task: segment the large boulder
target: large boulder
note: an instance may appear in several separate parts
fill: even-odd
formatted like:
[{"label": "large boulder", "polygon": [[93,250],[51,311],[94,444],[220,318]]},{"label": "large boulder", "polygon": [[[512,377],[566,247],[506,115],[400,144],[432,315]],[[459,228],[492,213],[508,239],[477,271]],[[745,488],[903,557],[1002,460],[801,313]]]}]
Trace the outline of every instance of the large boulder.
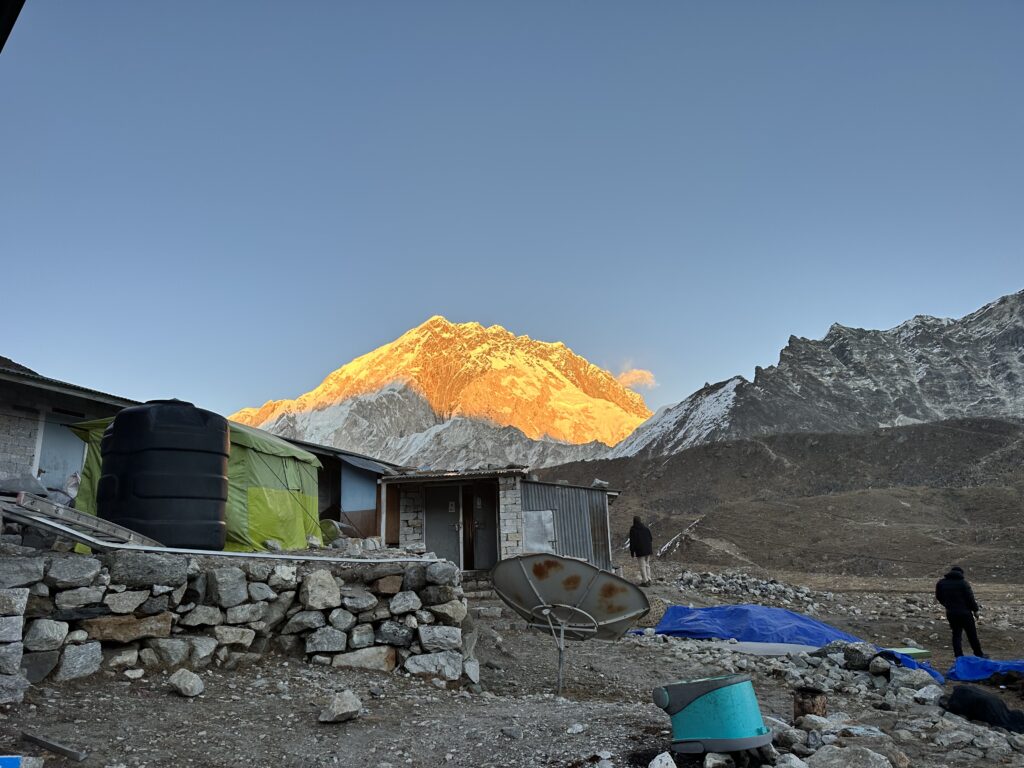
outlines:
[{"label": "large boulder", "polygon": [[70,555],[62,558],[54,558],[46,575],[45,583],[52,587],[59,589],[65,589],[89,586],[100,572],[101,564],[96,558]]},{"label": "large boulder", "polygon": [[67,646],[64,650],[54,675],[54,680],[59,682],[76,679],[94,674],[99,670],[103,659],[101,642],[91,642],[81,645]]},{"label": "large boulder", "polygon": [[138,618],[129,615],[121,616],[105,616],[86,620],[81,625],[89,634],[90,638],[97,640],[125,643],[144,638],[164,638],[170,636],[173,615],[169,612],[142,618]]},{"label": "large boulder", "polygon": [[228,566],[211,570],[207,575],[207,597],[213,603],[223,608],[230,608],[244,603],[248,598],[248,584],[245,573],[240,568]]},{"label": "large boulder", "polygon": [[0,589],[26,586],[43,579],[46,560],[41,557],[18,557],[2,556],[0,560]]},{"label": "large boulder", "polygon": [[342,604],[342,598],[339,586],[330,571],[325,569],[320,569],[311,572],[304,577],[299,592],[299,599],[303,606],[312,610],[319,610],[335,608]]},{"label": "large boulder", "polygon": [[186,583],[188,574],[188,561],[184,556],[124,550],[120,550],[114,553],[110,569],[111,583],[125,585],[129,587],[149,587],[153,585],[165,585],[175,587]]},{"label": "large boulder", "polygon": [[937,681],[923,668],[912,669],[903,667],[894,667],[890,673],[890,689],[894,689],[906,687],[915,691],[933,684]]},{"label": "large boulder", "polygon": [[415,655],[410,656],[405,662],[404,667],[410,674],[437,677],[443,680],[450,681],[458,680],[461,676],[463,659],[461,653],[453,651],[445,651],[436,653]]},{"label": "large boulder", "polygon": [[396,649],[388,646],[376,646],[338,654],[333,658],[332,666],[340,668],[366,669],[387,672],[392,672],[396,666]]}]

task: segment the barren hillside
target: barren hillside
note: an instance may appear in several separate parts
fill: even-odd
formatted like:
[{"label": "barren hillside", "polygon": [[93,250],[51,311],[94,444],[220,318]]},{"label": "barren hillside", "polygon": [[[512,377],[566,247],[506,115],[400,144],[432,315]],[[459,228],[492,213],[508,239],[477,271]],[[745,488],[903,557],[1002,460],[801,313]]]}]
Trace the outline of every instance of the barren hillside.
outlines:
[{"label": "barren hillside", "polygon": [[542,471],[543,476],[587,484],[598,477],[623,492],[612,508],[613,543],[620,545],[634,513],[649,519],[658,544],[664,544],[695,520],[701,521],[667,556],[691,562],[753,565],[835,573],[932,575],[954,561],[987,578],[1024,581],[1024,567],[1019,554],[1024,544],[1024,424],[996,419],[968,419],[847,434],[788,434],[702,445],[668,457],[653,459],[620,459],[570,464]]}]

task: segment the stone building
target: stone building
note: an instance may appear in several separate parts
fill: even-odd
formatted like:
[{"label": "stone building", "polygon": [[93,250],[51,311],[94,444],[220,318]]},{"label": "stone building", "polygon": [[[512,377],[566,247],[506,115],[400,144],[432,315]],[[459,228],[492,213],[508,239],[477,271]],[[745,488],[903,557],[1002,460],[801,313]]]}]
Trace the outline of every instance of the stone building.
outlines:
[{"label": "stone building", "polygon": [[6,358],[0,358],[0,479],[26,475],[37,476],[42,470],[41,481],[48,489],[61,490],[70,475],[81,470],[87,445],[68,429],[67,425],[86,420],[112,416],[124,407],[135,405],[134,401],[43,376]]},{"label": "stone building", "polygon": [[490,570],[499,560],[527,552],[548,552],[582,558],[602,568],[611,568],[608,506],[618,493],[602,487],[585,487],[537,481],[524,466],[499,469],[441,472],[415,472],[381,478],[386,513],[383,526],[386,543],[412,551],[430,551],[457,564],[465,570]]}]

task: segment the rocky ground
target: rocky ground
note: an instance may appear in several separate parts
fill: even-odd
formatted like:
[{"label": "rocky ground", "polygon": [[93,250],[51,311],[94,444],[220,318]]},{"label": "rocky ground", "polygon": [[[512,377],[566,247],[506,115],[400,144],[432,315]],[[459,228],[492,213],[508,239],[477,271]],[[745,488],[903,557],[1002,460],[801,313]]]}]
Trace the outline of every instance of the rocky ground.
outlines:
[{"label": "rocky ground", "polygon": [[[199,672],[206,691],[193,699],[177,695],[165,673],[149,671],[136,681],[114,670],[87,679],[30,689],[24,704],[0,709],[0,753],[44,755],[47,766],[334,766],[647,766],[669,744],[668,717],[651,702],[651,689],[669,681],[739,671],[751,674],[766,721],[775,731],[776,765],[843,766],[1024,766],[1024,738],[968,723],[934,705],[939,692],[921,674],[885,669],[854,648],[822,656],[756,657],[738,653],[727,644],[635,636],[612,643],[596,642],[570,645],[565,696],[554,697],[556,654],[552,640],[527,631],[495,602],[476,601],[477,655],[482,665],[481,686],[445,688],[440,680],[319,666],[278,656],[231,672],[213,667]],[[826,577],[806,575],[773,582],[741,574],[670,570],[665,567],[651,593],[654,603],[706,604],[759,602],[807,612],[866,639],[886,645],[918,643],[934,650],[937,668],[946,669],[951,658],[942,620],[923,583],[861,580],[839,584]],[[1024,621],[1024,588],[978,583],[979,598],[985,607],[980,633],[990,655],[1010,657]],[[809,683],[828,689],[829,718],[793,722],[793,687]],[[75,763],[18,740],[26,729],[91,753],[84,763]],[[362,703],[359,715],[345,722],[319,722],[334,696],[349,689]],[[1013,707],[1024,706],[1017,693],[1003,692]]]}]

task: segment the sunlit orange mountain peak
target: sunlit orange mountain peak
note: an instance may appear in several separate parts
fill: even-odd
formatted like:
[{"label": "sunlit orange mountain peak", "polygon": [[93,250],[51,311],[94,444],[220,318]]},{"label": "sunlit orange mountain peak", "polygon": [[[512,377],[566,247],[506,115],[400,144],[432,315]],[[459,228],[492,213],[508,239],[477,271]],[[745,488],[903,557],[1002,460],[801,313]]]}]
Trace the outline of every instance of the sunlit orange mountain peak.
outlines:
[{"label": "sunlit orange mountain peak", "polygon": [[651,415],[641,395],[622,386],[610,372],[588,362],[560,342],[550,343],[515,335],[499,325],[485,327],[478,323],[453,323],[437,315],[391,342],[355,359],[332,372],[317,387],[293,400],[270,401],[258,408],[243,408],[229,418],[253,426],[267,426],[290,414],[299,415],[329,409],[349,399],[378,392],[398,382],[422,396],[442,421],[461,416],[482,420],[501,427],[516,427],[533,440],[545,437],[576,444],[598,441],[610,446],[619,442]]}]

